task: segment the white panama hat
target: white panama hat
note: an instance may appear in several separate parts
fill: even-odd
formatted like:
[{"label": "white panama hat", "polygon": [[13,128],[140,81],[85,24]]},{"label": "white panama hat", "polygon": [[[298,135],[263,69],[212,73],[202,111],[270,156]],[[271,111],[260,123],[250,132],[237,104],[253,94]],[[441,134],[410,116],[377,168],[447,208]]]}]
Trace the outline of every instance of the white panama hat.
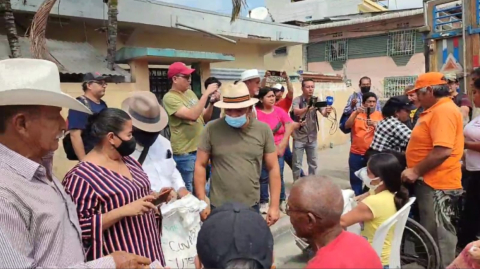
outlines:
[{"label": "white panama hat", "polygon": [[61,91],[59,71],[57,66],[52,62],[44,60],[19,58],[15,59],[0,60],[0,106],[17,105],[37,105],[46,106],[63,107],[89,114],[93,114],[88,108],[75,99]]},{"label": "white panama hat", "polygon": [[234,85],[229,85],[224,89],[222,99],[221,101],[215,103],[214,106],[219,108],[230,109],[237,109],[249,107],[255,104],[259,101],[257,98],[251,98],[248,88],[244,82],[240,82]]},{"label": "white panama hat", "polygon": [[241,81],[244,82],[251,79],[260,78],[260,77],[259,73],[257,69],[251,69],[249,70],[245,70],[241,75]]}]

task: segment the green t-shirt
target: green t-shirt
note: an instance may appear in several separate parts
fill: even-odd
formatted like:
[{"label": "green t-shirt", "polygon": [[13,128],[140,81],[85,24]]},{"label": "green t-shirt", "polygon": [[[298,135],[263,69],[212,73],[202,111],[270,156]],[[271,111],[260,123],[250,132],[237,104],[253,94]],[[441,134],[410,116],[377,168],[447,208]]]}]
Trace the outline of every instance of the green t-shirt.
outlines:
[{"label": "green t-shirt", "polygon": [[163,98],[164,107],[169,117],[169,124],[171,135],[171,142],[173,153],[178,155],[196,151],[200,135],[203,129],[204,123],[203,116],[200,116],[196,121],[192,121],[179,118],[174,115],[177,111],[183,107],[190,108],[197,104],[199,100],[193,91],[188,90],[184,93],[173,91],[169,91]]},{"label": "green t-shirt", "polygon": [[264,154],[275,152],[276,149],[272,132],[268,125],[255,119],[251,119],[249,126],[244,129],[238,129],[230,126],[225,122],[225,118],[220,118],[206,125],[205,129],[203,130],[198,149],[209,153],[212,164],[212,172],[210,186],[210,196],[211,204],[217,207],[221,206],[227,202],[239,202],[249,206],[253,206],[259,202],[260,194],[260,176]]}]

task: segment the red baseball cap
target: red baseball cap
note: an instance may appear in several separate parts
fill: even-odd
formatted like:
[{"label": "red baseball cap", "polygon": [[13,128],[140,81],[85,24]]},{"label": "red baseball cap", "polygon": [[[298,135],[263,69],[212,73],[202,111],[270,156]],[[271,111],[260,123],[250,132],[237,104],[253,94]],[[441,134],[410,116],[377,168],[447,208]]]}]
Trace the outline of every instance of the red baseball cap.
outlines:
[{"label": "red baseball cap", "polygon": [[169,66],[168,73],[168,77],[169,79],[175,76],[180,74],[183,75],[188,75],[192,74],[195,70],[195,69],[188,68],[184,63],[180,62],[175,62]]}]

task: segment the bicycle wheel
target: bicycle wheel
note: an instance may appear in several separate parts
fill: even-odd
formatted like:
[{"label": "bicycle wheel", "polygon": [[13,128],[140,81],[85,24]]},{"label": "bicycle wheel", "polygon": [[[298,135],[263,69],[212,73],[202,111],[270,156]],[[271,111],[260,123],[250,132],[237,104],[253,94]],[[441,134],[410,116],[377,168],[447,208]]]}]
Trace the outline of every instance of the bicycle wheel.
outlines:
[{"label": "bicycle wheel", "polygon": [[409,218],[407,221],[403,235],[401,249],[400,247],[401,268],[415,268],[436,269],[441,266],[439,249],[434,240],[426,229],[417,222]]}]

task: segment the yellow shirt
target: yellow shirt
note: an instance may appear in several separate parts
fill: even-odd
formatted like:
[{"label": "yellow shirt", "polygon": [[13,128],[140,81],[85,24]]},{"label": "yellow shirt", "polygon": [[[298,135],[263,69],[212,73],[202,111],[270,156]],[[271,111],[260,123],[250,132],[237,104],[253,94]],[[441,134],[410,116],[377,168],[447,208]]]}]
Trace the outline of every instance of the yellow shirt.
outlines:
[{"label": "yellow shirt", "polygon": [[[370,244],[372,244],[375,233],[380,225],[392,216],[397,212],[394,202],[394,194],[387,190],[385,190],[377,194],[368,196],[362,202],[368,206],[373,213],[374,219],[363,224],[362,227],[361,235],[368,240]],[[383,265],[389,265],[390,254],[391,250],[391,243],[393,239],[394,227],[396,226],[393,226],[388,233],[386,237],[382,252],[381,259]]]},{"label": "yellow shirt", "polygon": [[413,109],[415,110],[411,110],[410,117],[413,121],[415,114],[417,110],[418,109]]}]

